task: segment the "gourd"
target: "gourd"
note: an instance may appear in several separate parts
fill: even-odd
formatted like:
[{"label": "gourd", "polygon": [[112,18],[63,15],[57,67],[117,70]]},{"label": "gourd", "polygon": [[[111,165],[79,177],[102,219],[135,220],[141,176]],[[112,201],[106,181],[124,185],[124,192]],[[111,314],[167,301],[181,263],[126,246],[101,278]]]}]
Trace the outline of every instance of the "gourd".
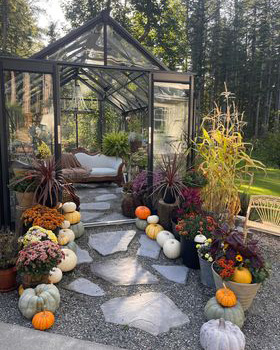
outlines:
[{"label": "gourd", "polygon": [[52,327],[55,321],[55,318],[53,313],[49,311],[44,311],[36,314],[34,316],[32,320],[32,324],[35,329],[43,331]]},{"label": "gourd", "polygon": [[77,257],[75,253],[72,250],[68,249],[62,249],[63,253],[64,251],[65,256],[61,262],[57,267],[61,269],[62,272],[67,272],[72,270],[76,267],[77,263]]},{"label": "gourd", "polygon": [[64,248],[69,249],[73,251],[75,253],[77,252],[77,248],[78,248],[76,243],[73,241],[71,242],[70,242],[66,245],[62,248]]},{"label": "gourd", "polygon": [[141,220],[143,219],[136,218],[136,222],[135,223],[137,228],[142,231],[146,231],[145,230],[148,225],[147,221],[145,220]]},{"label": "gourd", "polygon": [[250,284],[252,281],[252,275],[249,269],[244,267],[236,267],[234,273],[232,277],[232,281],[236,282],[237,283],[246,283]]},{"label": "gourd", "polygon": [[161,225],[157,224],[148,224],[148,225],[145,230],[146,233],[148,237],[152,239],[156,239],[157,234],[164,229],[163,228]]},{"label": "gourd", "polygon": [[74,232],[70,229],[61,229],[60,231],[59,229],[58,240],[59,245],[65,245],[70,242],[74,241],[75,237],[75,236]]},{"label": "gourd", "polygon": [[80,212],[76,211],[70,213],[69,212],[65,214],[64,213],[65,220],[68,220],[69,221],[71,225],[76,224],[80,222],[81,216]]},{"label": "gourd", "polygon": [[18,289],[19,296],[21,296],[23,294],[24,290],[23,285],[21,284]]},{"label": "gourd", "polygon": [[55,285],[51,284],[39,284],[35,289],[31,288],[27,288],[20,297],[18,305],[20,310],[24,317],[30,319],[37,313],[44,310],[50,311],[54,313],[59,306],[60,300],[60,295],[59,291]]},{"label": "gourd", "polygon": [[216,319],[222,318],[235,324],[239,327],[241,328],[243,326],[245,319],[244,311],[242,306],[241,306],[240,302],[237,301],[236,305],[231,307],[225,307],[219,304],[216,298],[212,297],[207,303],[204,309],[204,313],[207,320]]},{"label": "gourd", "polygon": [[180,242],[175,239],[169,239],[167,240],[166,240],[163,246],[163,251],[166,257],[170,259],[176,259],[180,256],[181,248]]},{"label": "gourd", "polygon": [[49,273],[49,282],[54,284],[60,282],[62,278],[63,275],[61,269],[57,267],[54,267]]},{"label": "gourd", "polygon": [[135,211],[135,214],[137,218],[145,220],[151,215],[151,212],[149,208],[145,206],[138,206]]},{"label": "gourd", "polygon": [[77,207],[75,203],[73,202],[65,202],[62,206],[63,213],[71,213],[75,211],[76,211]]},{"label": "gourd", "polygon": [[75,239],[79,238],[84,234],[85,230],[84,226],[82,222],[80,222],[76,224],[70,226],[70,229],[74,232],[75,236]]},{"label": "gourd", "polygon": [[157,243],[161,246],[159,247],[163,247],[163,246],[166,241],[166,240],[170,239],[174,239],[175,238],[173,234],[171,232],[164,230],[162,231],[160,231],[157,235],[156,239]]},{"label": "gourd", "polygon": [[194,237],[194,242],[199,243],[204,243],[206,240],[207,239],[206,236],[202,235],[203,234],[199,234]]},{"label": "gourd", "polygon": [[203,324],[200,331],[200,342],[203,349],[208,350],[245,350],[245,337],[243,333],[239,328],[239,327],[233,324],[229,321],[225,321],[223,318],[218,320],[211,320]]},{"label": "gourd", "polygon": [[157,224],[159,221],[159,216],[155,215],[151,215],[147,217],[147,222],[150,224]]},{"label": "gourd", "polygon": [[67,229],[70,228],[70,222],[68,220],[64,220],[61,225],[60,227],[63,229]]},{"label": "gourd", "polygon": [[236,296],[233,291],[226,287],[224,283],[223,285],[225,286],[222,288],[218,289],[215,296],[219,304],[226,307],[231,307],[236,305],[237,304],[237,300]]}]

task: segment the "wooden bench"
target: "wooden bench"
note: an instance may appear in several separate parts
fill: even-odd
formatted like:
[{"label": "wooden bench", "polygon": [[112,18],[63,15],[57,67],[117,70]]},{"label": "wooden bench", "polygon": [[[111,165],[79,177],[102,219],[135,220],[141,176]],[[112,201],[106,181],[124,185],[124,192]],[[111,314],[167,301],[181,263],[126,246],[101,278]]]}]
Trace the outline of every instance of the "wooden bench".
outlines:
[{"label": "wooden bench", "polygon": [[[275,235],[280,236],[280,197],[278,197],[267,195],[251,195],[244,224],[244,239],[246,240],[249,228],[269,233]],[[250,220],[250,213],[251,215],[253,210],[258,216],[258,221],[254,221]]]}]

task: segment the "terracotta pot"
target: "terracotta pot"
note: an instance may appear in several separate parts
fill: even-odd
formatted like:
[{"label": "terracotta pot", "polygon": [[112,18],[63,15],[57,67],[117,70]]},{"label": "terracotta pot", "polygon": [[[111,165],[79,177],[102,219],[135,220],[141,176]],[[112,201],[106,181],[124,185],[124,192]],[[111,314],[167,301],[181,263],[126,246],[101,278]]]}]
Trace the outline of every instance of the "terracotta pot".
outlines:
[{"label": "terracotta pot", "polygon": [[0,269],[0,292],[8,292],[16,289],[17,287],[16,278],[17,272],[15,267],[10,267],[12,268],[4,269]]},{"label": "terracotta pot", "polygon": [[202,284],[206,286],[211,288],[215,288],[215,284],[211,267],[212,263],[203,259],[199,256],[200,272],[200,277]]},{"label": "terracotta pot", "polygon": [[216,289],[217,290],[223,287],[223,282],[230,289],[235,293],[245,312],[250,307],[252,303],[252,302],[258,291],[261,285],[261,283],[246,284],[247,283],[238,283],[231,281],[224,281],[214,269],[213,267],[214,263],[211,266],[214,279],[215,283]]},{"label": "terracotta pot", "polygon": [[16,194],[17,199],[20,207],[26,208],[30,208],[34,203],[34,192],[15,192]]},{"label": "terracotta pot", "polygon": [[200,268],[197,250],[196,247],[196,243],[192,240],[187,239],[183,236],[181,236],[181,255],[184,265],[190,268],[194,269],[198,269]]},{"label": "terracotta pot", "polygon": [[22,285],[24,289],[29,288],[33,288],[40,284],[48,284],[49,282],[49,273],[47,274],[36,275],[30,274],[26,274],[22,275]]}]

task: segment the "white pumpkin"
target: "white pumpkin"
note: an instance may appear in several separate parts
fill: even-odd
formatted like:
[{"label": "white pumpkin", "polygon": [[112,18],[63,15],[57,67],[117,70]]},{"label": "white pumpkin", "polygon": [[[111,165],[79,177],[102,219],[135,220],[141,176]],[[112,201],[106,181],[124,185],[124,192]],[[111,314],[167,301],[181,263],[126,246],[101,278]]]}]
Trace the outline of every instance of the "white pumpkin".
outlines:
[{"label": "white pumpkin", "polygon": [[173,234],[171,232],[164,230],[160,232],[157,235],[156,239],[157,243],[161,246],[159,247],[163,247],[164,243],[167,242],[165,241],[169,239],[173,239],[175,238]]},{"label": "white pumpkin", "polygon": [[60,269],[56,267],[55,267],[50,271],[49,276],[49,282],[54,284],[60,282],[62,278],[63,275],[61,269]]},{"label": "white pumpkin", "polygon": [[206,350],[245,350],[245,337],[243,333],[240,328],[232,323],[221,318],[222,319],[211,320],[203,324],[200,331],[200,342],[202,347]]},{"label": "white pumpkin", "polygon": [[176,259],[180,256],[181,248],[180,242],[175,239],[167,239],[164,244],[163,247],[163,251],[166,257],[170,259]]},{"label": "white pumpkin", "polygon": [[62,249],[63,253],[64,251],[65,256],[63,260],[61,262],[57,267],[61,269],[62,272],[67,272],[72,270],[76,267],[77,263],[77,256],[72,250],[68,249]]},{"label": "white pumpkin", "polygon": [[150,215],[152,216],[148,216],[147,221],[149,224],[157,224],[159,221],[159,216],[155,215]]},{"label": "white pumpkin", "polygon": [[75,211],[76,211],[77,207],[75,203],[73,202],[66,202],[62,205],[62,209],[64,213],[71,213]]},{"label": "white pumpkin", "polygon": [[202,235],[203,234],[199,234],[195,236],[194,241],[194,242],[199,243],[204,243],[206,240],[207,239],[206,236]]},{"label": "white pumpkin", "polygon": [[58,235],[58,242],[60,245],[64,245],[75,240],[75,236],[74,232],[70,229],[60,229]]},{"label": "white pumpkin", "polygon": [[61,225],[60,227],[63,229],[68,229],[70,226],[71,225],[69,221],[68,220],[64,220]]}]

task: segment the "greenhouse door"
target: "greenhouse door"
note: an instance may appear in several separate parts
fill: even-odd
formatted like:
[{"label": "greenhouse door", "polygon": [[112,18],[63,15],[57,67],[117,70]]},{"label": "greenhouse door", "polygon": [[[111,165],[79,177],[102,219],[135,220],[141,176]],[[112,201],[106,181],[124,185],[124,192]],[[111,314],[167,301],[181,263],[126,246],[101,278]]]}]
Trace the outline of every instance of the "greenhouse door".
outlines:
[{"label": "greenhouse door", "polygon": [[11,179],[18,174],[22,173],[22,169],[27,169],[31,168],[32,155],[38,155],[38,146],[43,144],[45,148],[59,160],[61,152],[60,127],[59,86],[59,76],[57,66],[52,63],[24,59],[0,58],[0,80],[1,84],[0,107],[0,142],[1,147],[0,198],[0,226],[10,227],[14,228],[17,221],[17,214],[22,208],[18,208],[15,191],[9,190],[8,185]]},{"label": "greenhouse door", "polygon": [[163,156],[169,154],[180,153],[190,144],[195,132],[193,97],[194,79],[193,75],[181,73],[165,72],[150,73],[150,102],[149,116],[150,120],[149,135],[149,170],[153,171]]}]

